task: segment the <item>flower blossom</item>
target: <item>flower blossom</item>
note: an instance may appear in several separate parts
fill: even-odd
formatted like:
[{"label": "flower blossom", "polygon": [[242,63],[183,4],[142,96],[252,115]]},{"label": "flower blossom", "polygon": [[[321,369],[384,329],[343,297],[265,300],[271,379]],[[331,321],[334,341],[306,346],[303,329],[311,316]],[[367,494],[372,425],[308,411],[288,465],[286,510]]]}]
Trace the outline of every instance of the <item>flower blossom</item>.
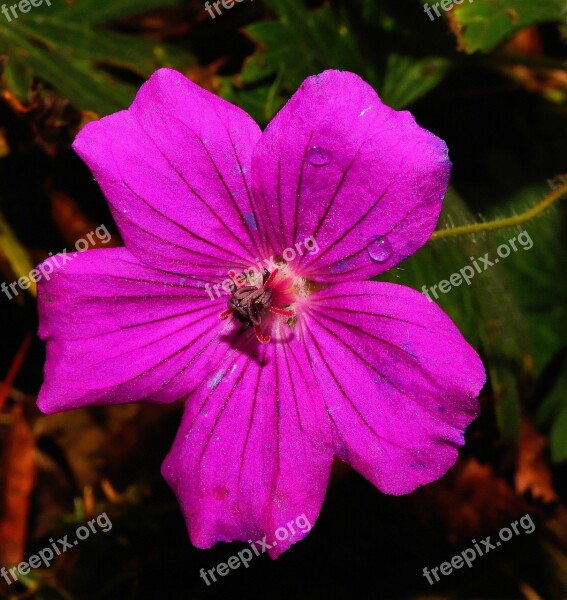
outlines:
[{"label": "flower blossom", "polygon": [[[45,380],[38,399],[39,409],[48,413],[88,406],[142,401],[164,403],[186,398],[183,420],[161,472],[177,496],[194,546],[207,549],[219,541],[261,539],[302,515],[314,524],[323,503],[334,456],[349,464],[385,494],[403,495],[442,476],[455,462],[466,428],[479,412],[477,398],[486,378],[480,358],[441,309],[414,289],[371,280],[414,253],[427,241],[436,226],[451,168],[445,143],[416,124],[411,114],[386,107],[370,86],[353,73],[330,71],[308,78],[264,131],[242,110],[199,87],[174,70],[162,69],[143,85],[130,108],[86,125],[73,143],[107,198],[126,247],[87,250],[39,284],[40,336],[48,342]],[[296,530],[268,551],[274,558],[307,534]]]}]

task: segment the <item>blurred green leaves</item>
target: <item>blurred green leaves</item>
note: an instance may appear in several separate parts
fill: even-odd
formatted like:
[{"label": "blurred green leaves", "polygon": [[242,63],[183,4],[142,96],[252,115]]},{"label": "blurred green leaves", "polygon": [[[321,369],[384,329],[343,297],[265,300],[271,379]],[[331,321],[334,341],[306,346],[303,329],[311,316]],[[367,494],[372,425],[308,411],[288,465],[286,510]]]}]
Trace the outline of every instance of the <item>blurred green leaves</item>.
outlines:
[{"label": "blurred green leaves", "polygon": [[[239,75],[225,82],[223,94],[226,98],[238,103],[262,123],[267,122],[307,77],[330,68],[355,72],[377,89],[385,103],[399,109],[404,108],[434,88],[445,76],[451,63],[449,59],[437,56],[424,56],[421,47],[419,59],[404,53],[392,52],[390,48],[373,48],[371,57],[365,55],[365,49],[347,10],[335,9],[328,3],[315,10],[308,10],[301,0],[263,0],[275,16],[274,20],[261,21],[248,26],[245,31],[256,45],[256,51],[246,61]],[[375,23],[377,27],[388,29],[393,23],[385,17]],[[360,9],[369,10],[369,6],[365,4]]]},{"label": "blurred green leaves", "polygon": [[381,87],[381,99],[388,105],[398,109],[404,108],[416,101],[440,83],[448,72],[451,62],[448,58],[435,57],[419,59],[398,54],[392,54],[388,57],[384,80]]},{"label": "blurred green leaves", "polygon": [[460,45],[465,51],[472,53],[479,50],[486,52],[492,50],[500,43],[521,28],[537,23],[560,21],[565,18],[567,7],[565,0],[474,0],[474,2],[466,2],[456,6],[449,14],[457,33]]},{"label": "blurred green leaves", "polygon": [[300,0],[263,0],[273,12],[276,20],[256,22],[248,26],[245,31],[256,45],[256,52],[247,59],[241,72],[235,79],[236,86],[228,80],[224,90],[224,96],[240,104],[261,122],[267,122],[283,104],[287,95],[295,91],[306,77],[320,72],[327,68],[339,68],[355,72],[371,80],[375,77],[362,55],[356,42],[346,24],[339,22],[328,4],[315,11],[308,11]]},{"label": "blurred green leaves", "polygon": [[[112,32],[102,27],[105,22],[152,9],[177,4],[176,0],[123,0],[116,2],[101,2],[97,0],[78,0],[72,4],[62,0],[52,0],[51,6],[43,4],[9,22],[0,14],[0,53],[8,56],[3,79],[8,91],[21,102],[26,102],[34,76],[44,80],[81,110],[88,110],[103,115],[125,108],[130,102],[137,87],[114,75],[120,70],[143,79],[160,66],[188,66],[192,60],[188,54],[161,42],[154,42],[141,37]],[[113,76],[107,68],[114,69]]]}]

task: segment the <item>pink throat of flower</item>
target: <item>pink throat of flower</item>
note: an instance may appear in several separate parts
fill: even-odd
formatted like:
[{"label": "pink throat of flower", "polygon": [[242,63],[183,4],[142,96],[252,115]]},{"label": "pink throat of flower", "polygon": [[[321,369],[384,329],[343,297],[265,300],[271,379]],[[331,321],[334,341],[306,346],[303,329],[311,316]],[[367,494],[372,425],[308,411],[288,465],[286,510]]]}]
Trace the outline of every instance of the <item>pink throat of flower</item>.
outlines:
[{"label": "pink throat of flower", "polygon": [[245,327],[252,327],[259,342],[265,344],[270,342],[271,336],[262,332],[261,326],[268,314],[284,317],[289,320],[295,317],[295,311],[289,307],[294,302],[291,290],[293,286],[293,280],[289,277],[280,275],[280,270],[276,268],[271,274],[265,270],[260,281],[254,282],[258,285],[247,282],[244,275],[237,275],[235,271],[230,271],[229,275],[234,285],[232,296],[227,305],[227,309],[220,314],[220,319],[226,319],[231,315]]}]

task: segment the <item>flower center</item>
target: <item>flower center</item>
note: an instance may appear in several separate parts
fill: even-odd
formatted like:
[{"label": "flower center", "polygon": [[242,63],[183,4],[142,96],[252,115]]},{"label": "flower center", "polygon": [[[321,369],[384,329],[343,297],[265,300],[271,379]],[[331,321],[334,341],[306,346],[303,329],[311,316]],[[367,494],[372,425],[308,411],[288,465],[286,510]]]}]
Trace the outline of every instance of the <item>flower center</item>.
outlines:
[{"label": "flower center", "polygon": [[279,277],[280,270],[276,268],[271,273],[264,269],[258,285],[249,285],[244,275],[237,275],[234,271],[230,271],[229,275],[234,285],[232,296],[227,305],[227,309],[220,315],[220,319],[226,319],[231,315],[245,327],[253,327],[257,338],[263,344],[269,343],[271,336],[262,332],[261,324],[269,314],[281,316],[291,320],[295,316],[295,312],[288,307],[293,301],[293,295],[291,294],[292,280],[286,277]]}]

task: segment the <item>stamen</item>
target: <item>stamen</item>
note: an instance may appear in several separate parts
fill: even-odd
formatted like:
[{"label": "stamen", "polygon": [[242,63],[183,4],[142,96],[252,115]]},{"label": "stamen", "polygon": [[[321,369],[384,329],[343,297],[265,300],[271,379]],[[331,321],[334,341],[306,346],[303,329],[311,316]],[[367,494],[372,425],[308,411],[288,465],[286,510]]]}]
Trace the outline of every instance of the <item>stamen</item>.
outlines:
[{"label": "stamen", "polygon": [[260,343],[264,344],[268,344],[270,341],[271,337],[268,335],[263,334],[260,329],[259,325],[256,325],[254,328],[255,333],[257,338]]},{"label": "stamen", "polygon": [[234,309],[228,309],[224,311],[219,315],[219,317],[222,321],[223,320],[227,319],[234,311]]},{"label": "stamen", "polygon": [[279,271],[280,270],[276,268],[270,275],[263,287],[265,288],[270,287]]},{"label": "stamen", "polygon": [[291,317],[295,316],[295,315],[294,311],[275,307],[271,306],[268,310],[270,312],[274,314],[288,317],[292,318]]},{"label": "stamen", "polygon": [[240,288],[244,286],[244,283],[241,282],[238,276],[234,270],[230,270],[228,273],[230,278],[231,278],[237,288]]},{"label": "stamen", "polygon": [[[262,281],[245,279],[243,275],[238,276],[235,270],[227,271],[234,285],[231,289],[232,297],[228,302],[226,310],[219,315],[223,320],[232,315],[238,323],[245,327],[253,328],[258,341],[263,344],[268,344],[272,337],[261,330],[264,317],[268,312],[288,319],[288,324],[293,327],[292,323],[289,319],[295,320],[296,316],[295,311],[291,309],[289,299],[293,300],[293,296],[286,286],[290,286],[290,281],[286,279],[275,283],[279,268],[270,273],[263,268]],[[278,296],[280,283],[283,288],[281,304],[287,308],[272,306],[273,299]]]}]

